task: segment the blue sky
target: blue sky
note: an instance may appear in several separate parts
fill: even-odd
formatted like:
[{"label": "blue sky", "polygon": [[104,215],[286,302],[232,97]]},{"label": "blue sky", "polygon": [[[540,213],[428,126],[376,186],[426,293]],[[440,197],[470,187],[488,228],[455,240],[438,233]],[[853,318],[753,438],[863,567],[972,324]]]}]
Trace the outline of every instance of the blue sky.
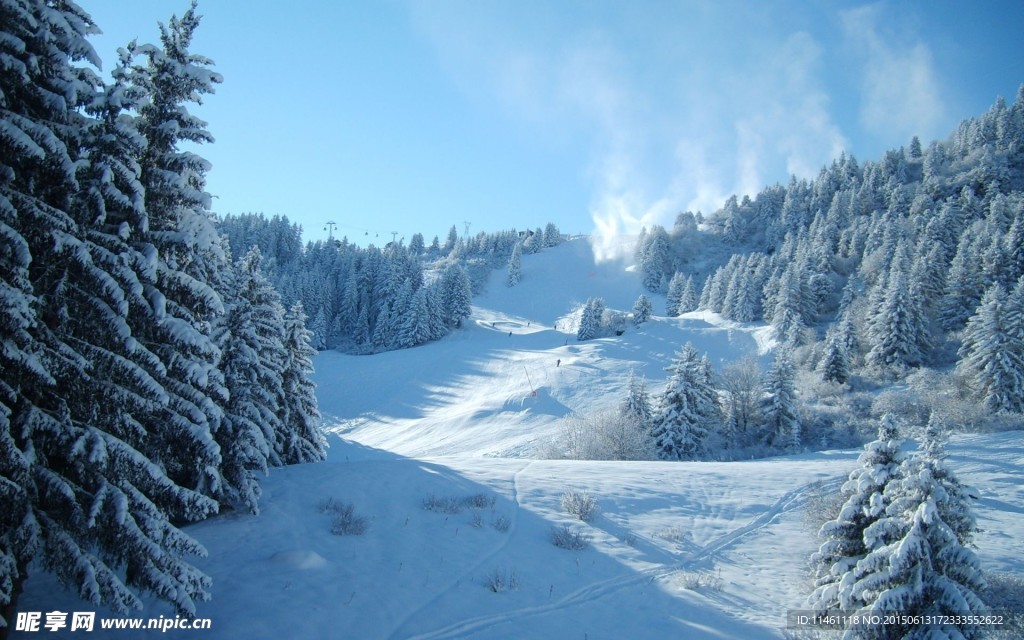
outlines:
[{"label": "blue sky", "polygon": [[[808,178],[844,150],[865,161],[918,135],[923,143],[947,136],[962,118],[981,114],[1000,94],[1012,103],[1024,76],[1024,2],[955,2],[946,0],[882,2],[520,0],[334,1],[204,0],[193,51],[211,57],[226,80],[196,113],[206,119],[217,142],[200,150],[214,165],[207,182],[217,213],[283,214],[302,225],[308,240],[326,236],[325,222],[337,222],[336,235],[378,244],[419,231],[428,239],[470,222],[470,232],[542,226],[552,220],[565,232],[633,232],[654,222],[669,225],[680,210],[712,212],[732,193],[752,195],[768,184],[787,181],[790,174]],[[80,1],[105,33],[92,41],[108,68],[127,41],[157,42],[157,22],[188,9],[186,0]]]}]

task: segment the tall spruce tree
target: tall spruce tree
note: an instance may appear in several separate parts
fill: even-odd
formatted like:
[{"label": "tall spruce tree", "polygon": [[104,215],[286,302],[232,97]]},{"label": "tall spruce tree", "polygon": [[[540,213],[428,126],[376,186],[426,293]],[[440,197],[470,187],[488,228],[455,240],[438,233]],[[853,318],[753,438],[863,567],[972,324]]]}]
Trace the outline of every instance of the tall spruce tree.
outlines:
[{"label": "tall spruce tree", "polygon": [[158,311],[157,322],[132,327],[141,341],[151,344],[167,371],[161,381],[169,396],[164,415],[146,426],[149,433],[148,455],[167,469],[171,478],[184,485],[214,496],[219,489],[220,452],[212,435],[220,421],[225,392],[222,377],[216,366],[221,356],[211,336],[212,321],[224,311],[221,297],[209,283],[230,266],[209,213],[210,196],[205,190],[205,175],[210,164],[198,155],[181,149],[181,144],[213,142],[204,122],[189,113],[187,105],[214,91],[214,85],[223,79],[209,68],[211,60],[188,51],[200,18],[194,5],[179,18],[173,16],[166,25],[161,24],[161,46],[132,44],[128,52],[144,60],[131,69],[129,86],[140,94],[137,125],[146,145],[139,163],[149,226],[139,239],[150,244],[160,258],[156,261],[155,286],[150,295]]},{"label": "tall spruce tree", "polygon": [[886,487],[898,478],[903,457],[898,423],[891,414],[886,414],[880,422],[877,440],[866,445],[858,460],[858,467],[851,472],[841,491],[846,499],[837,517],[823,525],[818,536],[825,539],[818,551],[811,556],[811,564],[816,573],[815,588],[808,600],[814,610],[838,609],[854,610],[866,605],[853,590],[856,579],[856,565],[874,549],[865,540],[864,531],[882,517],[888,502],[885,493]]},{"label": "tall spruce tree", "polygon": [[650,318],[653,308],[653,307],[649,299],[644,294],[640,294],[633,306],[633,324],[638,325],[647,322]]},{"label": "tall spruce tree", "polygon": [[631,369],[627,387],[627,395],[620,406],[620,413],[633,421],[646,432],[650,431],[652,416],[652,409],[649,395],[646,389],[645,379],[636,377],[635,371]]},{"label": "tall spruce tree", "polygon": [[993,411],[1024,412],[1024,342],[1019,335],[1019,330],[1013,326],[1015,317],[1020,317],[1019,300],[1014,303],[1017,308],[1012,308],[1002,287],[997,284],[987,291],[975,313],[968,321],[960,354],[959,370],[966,375],[979,398]]},{"label": "tall spruce tree", "polygon": [[825,351],[818,368],[824,381],[844,384],[848,381],[850,374],[850,361],[848,349],[842,336],[837,328],[832,331],[826,341]]},{"label": "tall spruce tree", "polygon": [[885,370],[898,372],[921,364],[923,360],[922,344],[927,342],[925,321],[920,308],[920,299],[913,296],[909,287],[906,263],[894,259],[885,289],[870,319],[868,330],[868,340],[871,346],[866,357],[867,363]]},{"label": "tall spruce tree", "polygon": [[582,309],[579,326],[577,332],[577,339],[580,341],[592,339],[598,337],[602,330],[602,320],[605,308],[603,298],[589,298]]},{"label": "tall spruce tree", "polygon": [[765,425],[769,432],[769,441],[772,446],[789,451],[797,451],[801,444],[799,419],[796,412],[795,379],[795,368],[787,354],[780,349],[766,378],[761,412]]},{"label": "tall spruce tree", "polygon": [[687,280],[681,272],[677,271],[669,281],[666,299],[666,316],[671,317],[677,317],[680,313],[680,305],[682,300],[683,292]]},{"label": "tall spruce tree", "polygon": [[472,295],[470,281],[463,268],[457,263],[452,263],[445,270],[441,279],[441,293],[442,315],[445,324],[450,327],[460,327],[464,319],[471,315],[471,303]]},{"label": "tall spruce tree", "polygon": [[[100,93],[93,73],[73,65],[84,59],[99,64],[84,37],[96,29],[89,17],[74,5],[39,2],[0,2],[3,103],[3,169],[0,173],[0,230],[10,242],[4,255],[3,319],[12,329],[4,338],[0,414],[13,437],[0,438],[0,472],[19,483],[3,493],[23,500],[6,517],[14,525],[0,533],[0,594],[8,620],[32,558],[89,601],[121,611],[141,607],[138,590],[149,590],[184,614],[195,614],[195,600],[206,598],[209,579],[181,558],[202,552],[201,546],[170,523],[204,516],[217,508],[211,500],[169,479],[165,467],[149,459],[149,422],[167,402],[160,362],[148,344],[133,334],[134,325],[161,315],[163,298],[146,285],[156,252],[134,253],[124,242],[145,232],[147,221],[138,205],[139,187],[130,126],[113,105],[123,84]],[[21,376],[14,387],[10,375]]]},{"label": "tall spruce tree", "polygon": [[[903,461],[899,475],[885,487],[884,513],[864,530],[864,542],[869,551],[854,567],[848,592],[852,601],[862,605],[865,612],[881,615],[897,612],[912,619],[891,624],[865,624],[851,629],[852,635],[883,640],[922,637],[976,638],[981,636],[982,627],[971,621],[971,614],[982,613],[986,607],[979,596],[985,586],[977,556],[965,546],[973,534],[974,521],[970,506],[956,477],[942,462],[943,452],[933,423],[933,433],[927,435],[923,447],[915,456]],[[940,616],[948,620],[936,623],[912,620],[916,616]]]},{"label": "tall spruce tree", "polygon": [[710,428],[720,422],[721,417],[716,394],[709,378],[707,369],[692,345],[687,343],[666,369],[671,375],[663,392],[652,420],[652,434],[659,457],[666,460],[679,460],[694,459],[705,453],[705,444]]},{"label": "tall spruce tree", "polygon": [[318,410],[315,385],[310,378],[313,371],[312,358],[316,353],[310,344],[311,336],[305,325],[306,317],[301,303],[296,303],[286,313],[283,326],[285,359],[282,375],[283,402],[280,408],[281,434],[279,438],[282,463],[295,464],[321,461],[326,458],[326,440],[321,429],[321,416]]},{"label": "tall spruce tree", "polygon": [[516,243],[513,249],[507,264],[507,284],[510,288],[515,286],[521,281],[521,263],[522,243]]}]

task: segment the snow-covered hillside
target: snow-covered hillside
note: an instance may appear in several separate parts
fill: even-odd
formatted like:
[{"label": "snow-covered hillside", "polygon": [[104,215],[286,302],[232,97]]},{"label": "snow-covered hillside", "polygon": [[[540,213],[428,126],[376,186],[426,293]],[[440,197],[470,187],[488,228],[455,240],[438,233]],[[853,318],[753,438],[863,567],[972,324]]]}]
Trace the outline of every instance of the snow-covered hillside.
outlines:
[{"label": "snow-covered hillside", "polygon": [[[497,272],[464,327],[440,341],[412,349],[360,357],[324,352],[316,360],[319,401],[331,435],[328,462],[276,469],[263,481],[262,514],[227,513],[186,529],[210,551],[197,565],[213,578],[214,600],[201,606],[199,615],[212,619],[212,631],[133,632],[130,637],[430,639],[451,638],[651,638],[781,638],[787,610],[800,608],[809,585],[803,569],[817,542],[803,509],[822,486],[834,489],[854,465],[859,451],[836,451],[733,463],[591,462],[537,460],[533,446],[555,432],[560,417],[620,402],[630,367],[656,387],[665,377],[664,367],[686,340],[718,364],[747,356],[766,357],[770,346],[761,327],[724,322],[712,316],[659,317],[616,338],[577,342],[568,317],[589,296],[603,296],[609,307],[628,310],[641,292],[638,276],[623,262],[596,263],[586,241],[576,240],[522,259],[522,283],[510,290]],[[1024,570],[1024,433],[959,436],[949,446],[953,468],[979,490],[977,548],[986,570]],[[31,579],[19,607],[23,611],[80,611],[93,609],[40,575]],[[336,535],[322,505],[331,498],[351,505],[368,527],[363,535]],[[563,512],[559,500],[567,488],[592,493],[601,514],[586,524]],[[565,525],[589,540],[588,548],[571,552],[551,544],[551,528]],[[169,615],[160,604],[149,604],[144,616]],[[95,630],[92,637],[129,637],[125,632]],[[654,297],[655,315],[664,311],[664,300]]]},{"label": "snow-covered hillside", "polygon": [[[571,314],[590,297],[603,297],[609,308],[628,311],[642,291],[638,275],[628,264],[616,261],[596,262],[588,240],[582,237],[523,259],[523,277],[518,287],[506,287],[503,272],[494,272],[486,292],[474,301],[474,309],[464,328],[437,342],[413,349],[357,357],[328,351],[317,358],[315,379],[320,387],[320,409],[328,418],[329,430],[357,442],[408,456],[465,454],[516,457],[531,455],[535,442],[551,435],[558,420],[570,412],[583,412],[622,401],[630,368],[653,384],[664,380],[671,357],[687,340],[717,363],[766,353],[766,331],[761,327],[723,321],[714,314],[697,312],[674,318],[657,317],[639,327],[631,327],[621,337],[578,342]],[[664,312],[664,297],[646,294],[654,298],[655,314]]]}]

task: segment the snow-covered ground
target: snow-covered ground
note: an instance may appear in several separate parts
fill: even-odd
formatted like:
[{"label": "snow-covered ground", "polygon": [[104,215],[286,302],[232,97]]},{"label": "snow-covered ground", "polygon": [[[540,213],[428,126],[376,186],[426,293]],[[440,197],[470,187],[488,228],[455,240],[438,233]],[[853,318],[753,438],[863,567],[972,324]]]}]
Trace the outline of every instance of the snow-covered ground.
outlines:
[{"label": "snow-covered ground", "polygon": [[[523,259],[523,282],[509,290],[498,272],[465,327],[435,344],[372,356],[319,355],[316,361],[320,403],[329,427],[331,447],[327,463],[275,469],[265,481],[260,516],[231,512],[187,528],[210,552],[196,563],[213,578],[213,601],[201,605],[199,615],[212,619],[211,631],[91,632],[93,637],[338,638],[579,638],[587,640],[633,638],[781,638],[787,609],[799,608],[807,587],[804,562],[817,545],[803,508],[820,484],[833,488],[854,466],[858,451],[835,451],[732,463],[589,462],[536,460],[532,456],[534,445],[554,433],[562,416],[620,402],[631,366],[656,389],[673,354],[687,340],[718,363],[750,355],[765,358],[771,345],[761,327],[737,325],[697,313],[676,319],[658,318],[617,338],[577,343],[567,316],[589,296],[603,296],[609,307],[628,310],[641,291],[638,275],[619,261],[596,264],[586,242],[580,239]],[[950,445],[952,467],[980,491],[978,551],[987,570],[1024,571],[1024,433],[958,436]],[[19,609],[25,611],[92,611],[43,575],[31,578]],[[351,504],[368,525],[364,535],[334,536],[331,516],[319,507],[328,497]],[[599,501],[600,516],[586,524],[563,512],[559,500],[566,488],[589,492]],[[589,547],[578,552],[557,548],[550,542],[551,527],[566,525],[590,539]],[[151,603],[142,616],[168,615],[166,607]],[[46,630],[13,637],[56,636]],[[664,310],[664,300],[654,296],[655,314]],[[450,505],[450,513],[424,504]]]}]

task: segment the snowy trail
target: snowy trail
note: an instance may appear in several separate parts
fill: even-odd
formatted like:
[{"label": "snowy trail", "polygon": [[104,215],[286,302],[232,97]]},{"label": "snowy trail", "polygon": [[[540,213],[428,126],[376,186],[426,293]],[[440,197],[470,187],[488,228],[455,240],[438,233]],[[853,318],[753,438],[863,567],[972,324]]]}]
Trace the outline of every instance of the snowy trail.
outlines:
[{"label": "snowy trail", "polygon": [[[744,525],[719,536],[696,549],[683,560],[677,563],[637,571],[625,576],[620,575],[584,586],[553,602],[464,620],[436,630],[411,636],[407,636],[408,640],[442,640],[448,638],[463,638],[476,631],[501,623],[507,623],[562,610],[579,605],[592,603],[597,599],[604,598],[633,586],[649,584],[678,572],[694,568],[700,561],[729,547],[741,539],[770,525],[777,517],[802,505],[810,488],[823,485],[829,488],[840,485],[844,478],[835,478],[824,483],[810,482],[801,485],[787,492],[774,501],[769,508]],[[531,465],[526,465],[516,476],[526,470]]]},{"label": "snowy trail", "polygon": [[812,482],[804,484],[788,492],[775,501],[770,508],[747,524],[734,530],[722,535],[707,543],[692,554],[683,564],[683,568],[691,568],[700,560],[713,555],[737,542],[742,538],[770,524],[780,515],[802,506],[811,487],[820,487],[830,489],[838,487],[846,480],[845,476],[824,482]]}]

